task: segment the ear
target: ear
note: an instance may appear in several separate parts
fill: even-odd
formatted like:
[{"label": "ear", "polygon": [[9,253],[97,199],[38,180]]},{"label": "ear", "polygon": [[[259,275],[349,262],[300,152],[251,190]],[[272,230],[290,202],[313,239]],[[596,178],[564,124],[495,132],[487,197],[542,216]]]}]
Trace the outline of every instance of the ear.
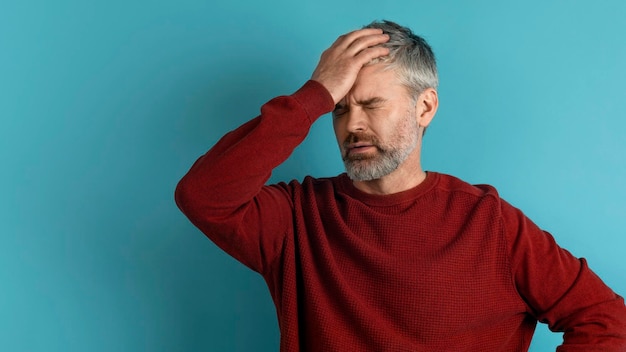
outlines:
[{"label": "ear", "polygon": [[415,111],[419,126],[425,128],[430,124],[436,113],[438,106],[438,95],[436,90],[432,88],[428,88],[422,92],[418,98],[416,103],[416,107]]}]

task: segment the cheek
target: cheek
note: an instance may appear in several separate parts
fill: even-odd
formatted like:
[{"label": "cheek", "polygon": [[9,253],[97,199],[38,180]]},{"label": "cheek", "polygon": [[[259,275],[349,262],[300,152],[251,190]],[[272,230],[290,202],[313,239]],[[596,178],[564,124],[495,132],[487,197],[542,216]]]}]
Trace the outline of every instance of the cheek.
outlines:
[{"label": "cheek", "polygon": [[397,112],[394,112],[375,120],[378,122],[372,126],[372,130],[387,143],[394,144],[398,138],[402,138],[410,134],[411,121],[409,121],[410,116],[406,114],[401,114]]}]

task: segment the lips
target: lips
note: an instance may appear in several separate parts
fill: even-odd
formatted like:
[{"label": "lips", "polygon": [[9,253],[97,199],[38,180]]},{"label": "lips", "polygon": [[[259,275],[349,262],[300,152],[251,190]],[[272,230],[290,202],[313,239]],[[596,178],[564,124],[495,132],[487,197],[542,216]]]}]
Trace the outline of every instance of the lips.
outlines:
[{"label": "lips", "polygon": [[354,143],[346,145],[345,154],[344,160],[346,158],[356,160],[369,159],[372,154],[376,150],[376,146],[370,143],[362,142]]},{"label": "lips", "polygon": [[361,132],[355,133],[350,133],[345,139],[343,143],[344,148],[348,149],[350,148],[354,148],[368,146],[377,145],[377,141],[375,137]]},{"label": "lips", "polygon": [[359,143],[352,143],[347,145],[346,148],[347,149],[349,150],[356,149],[371,147],[374,145],[371,143],[361,142],[357,142]]},{"label": "lips", "polygon": [[355,156],[359,159],[365,158],[366,153],[370,153],[374,150],[378,148],[377,140],[372,136],[367,135],[362,133],[353,133],[348,136],[343,143],[343,147],[345,151],[345,157]]}]

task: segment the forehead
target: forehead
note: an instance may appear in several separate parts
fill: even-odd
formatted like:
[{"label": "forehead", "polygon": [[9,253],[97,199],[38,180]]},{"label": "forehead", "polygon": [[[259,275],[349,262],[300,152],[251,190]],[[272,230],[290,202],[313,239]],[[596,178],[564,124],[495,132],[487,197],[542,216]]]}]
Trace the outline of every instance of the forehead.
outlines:
[{"label": "forehead", "polygon": [[392,98],[396,96],[405,96],[409,92],[401,82],[395,70],[382,63],[364,66],[360,71],[354,84],[347,96],[349,100],[363,100],[375,97]]}]

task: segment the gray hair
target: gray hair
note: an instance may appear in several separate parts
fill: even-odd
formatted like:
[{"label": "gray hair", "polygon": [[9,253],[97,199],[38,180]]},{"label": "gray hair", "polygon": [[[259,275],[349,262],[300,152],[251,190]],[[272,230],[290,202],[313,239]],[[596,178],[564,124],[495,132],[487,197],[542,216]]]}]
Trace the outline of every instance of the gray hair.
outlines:
[{"label": "gray hair", "polygon": [[370,64],[382,62],[388,64],[387,68],[395,70],[403,85],[407,87],[411,95],[416,99],[425,89],[430,88],[437,89],[438,85],[438,77],[435,56],[429,44],[421,37],[414,34],[409,28],[402,26],[390,21],[384,20],[383,22],[375,21],[362,28],[375,28],[382,29],[384,33],[390,36],[389,41],[379,45],[390,49],[389,55],[384,57],[374,59]]}]

